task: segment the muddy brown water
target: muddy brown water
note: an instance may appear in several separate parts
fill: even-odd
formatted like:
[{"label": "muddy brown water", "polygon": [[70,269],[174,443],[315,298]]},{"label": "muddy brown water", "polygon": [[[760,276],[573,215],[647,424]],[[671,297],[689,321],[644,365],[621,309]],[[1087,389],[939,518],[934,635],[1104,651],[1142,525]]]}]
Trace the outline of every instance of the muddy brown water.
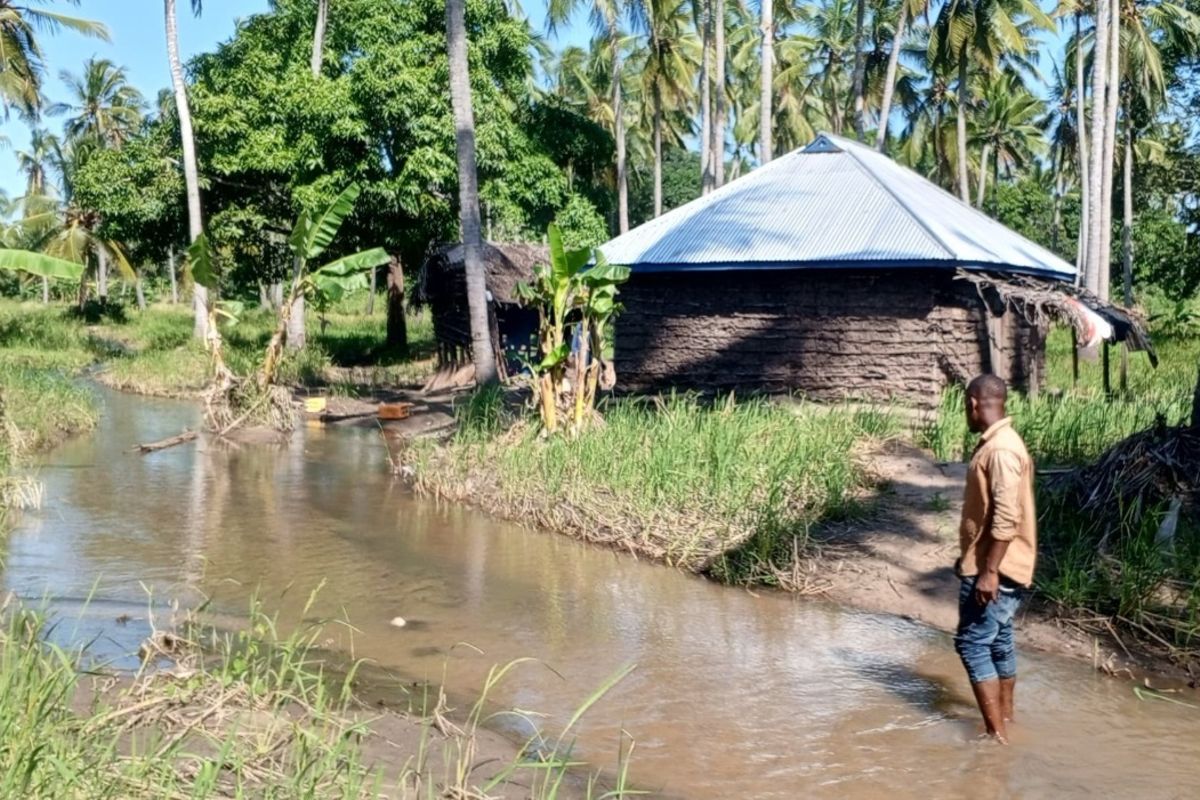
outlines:
[{"label": "muddy brown water", "polygon": [[[52,452],[38,471],[46,489],[44,509],[28,515],[9,542],[3,584],[26,599],[46,602],[60,621],[53,635],[91,644],[93,654],[127,667],[152,613],[165,621],[170,598],[186,604],[208,596],[220,614],[243,617],[254,592],[288,624],[297,622],[310,590],[325,582],[311,615],[348,618],[358,632],[332,627],[327,644],[410,677],[441,680],[463,697],[479,690],[491,665],[530,656],[491,696],[500,703],[545,714],[547,726],[561,725],[591,691],[628,663],[637,668],[585,717],[579,748],[595,765],[613,767],[622,729],[635,739],[632,779],[658,794],[697,798],[999,798],[1200,797],[1200,710],[1136,698],[1129,684],[1096,675],[1088,666],[1034,653],[1023,656],[1014,747],[1004,749],[978,742],[979,725],[948,636],[900,619],[859,613],[797,598],[724,587],[630,558],[415,498],[388,475],[383,442],[371,429],[302,429],[287,446],[238,448],[200,443],[143,456],[128,452],[132,444],[163,438],[199,423],[194,405],[136,398],[99,390],[105,409],[99,430]],[[398,615],[409,623],[402,629],[389,624]]]}]

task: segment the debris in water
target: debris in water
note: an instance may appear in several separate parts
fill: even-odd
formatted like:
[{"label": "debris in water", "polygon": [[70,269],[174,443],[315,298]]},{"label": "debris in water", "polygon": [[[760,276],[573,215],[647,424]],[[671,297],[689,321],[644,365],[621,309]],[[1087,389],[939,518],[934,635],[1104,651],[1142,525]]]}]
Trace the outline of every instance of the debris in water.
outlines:
[{"label": "debris in water", "polygon": [[399,628],[403,628],[407,625],[407,621],[402,617],[397,616],[392,619],[389,623],[394,627]]}]

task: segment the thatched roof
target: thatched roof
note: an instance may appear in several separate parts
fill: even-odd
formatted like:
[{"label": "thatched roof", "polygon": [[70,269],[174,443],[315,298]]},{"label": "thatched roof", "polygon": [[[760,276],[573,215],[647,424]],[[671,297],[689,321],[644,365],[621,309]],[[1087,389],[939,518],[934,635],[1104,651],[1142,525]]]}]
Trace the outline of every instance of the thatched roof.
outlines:
[{"label": "thatched roof", "polygon": [[[549,251],[545,245],[522,243],[490,243],[484,243],[482,253],[485,265],[488,290],[498,304],[516,304],[515,288],[518,283],[531,281],[535,266],[549,262]],[[438,299],[456,296],[465,293],[465,247],[460,243],[449,243],[436,246],[423,263],[417,279],[415,303],[419,305],[431,303]]]},{"label": "thatched roof", "polygon": [[1025,317],[1030,323],[1043,327],[1052,319],[1075,329],[1082,339],[1087,339],[1089,323],[1081,311],[1081,306],[1099,316],[1113,328],[1113,341],[1124,343],[1130,350],[1146,352],[1153,365],[1157,366],[1157,358],[1145,323],[1135,311],[1113,305],[1080,288],[1065,283],[1028,276],[999,275],[958,270],[956,277],[974,284],[984,302],[991,306],[997,301]]}]

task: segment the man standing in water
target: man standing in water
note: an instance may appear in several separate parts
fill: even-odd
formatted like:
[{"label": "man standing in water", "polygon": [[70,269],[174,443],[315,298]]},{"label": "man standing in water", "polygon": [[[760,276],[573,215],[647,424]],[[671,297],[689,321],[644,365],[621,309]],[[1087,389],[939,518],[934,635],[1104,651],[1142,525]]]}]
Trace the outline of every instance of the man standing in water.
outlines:
[{"label": "man standing in water", "polygon": [[972,456],[967,473],[960,529],[961,555],[956,565],[961,582],[959,597],[959,621],[955,638],[956,649],[965,667],[988,732],[1002,743],[1007,743],[1006,723],[1012,721],[1016,670],[1013,621],[1023,594],[1032,585],[1036,556],[1036,516],[1033,485],[1034,465],[1023,442],[1006,415],[1006,385],[998,376],[986,374],[973,379],[966,392],[966,413],[969,429],[982,437]]}]

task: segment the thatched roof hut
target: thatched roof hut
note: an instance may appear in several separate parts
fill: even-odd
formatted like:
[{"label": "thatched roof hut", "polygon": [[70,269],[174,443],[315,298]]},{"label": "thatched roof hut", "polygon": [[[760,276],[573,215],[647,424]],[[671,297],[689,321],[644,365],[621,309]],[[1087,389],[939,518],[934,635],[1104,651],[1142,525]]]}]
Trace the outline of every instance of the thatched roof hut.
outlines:
[{"label": "thatched roof hut", "polygon": [[[417,307],[430,306],[440,365],[445,366],[469,362],[471,342],[466,290],[465,249],[461,242],[436,246],[423,263],[417,277],[413,304]],[[498,338],[496,344],[498,352],[518,352],[527,348],[536,329],[537,312],[522,308],[516,297],[516,284],[531,281],[535,266],[549,262],[548,247],[539,244],[490,242],[482,245],[489,304]]]},{"label": "thatched roof hut", "polygon": [[1076,268],[871,148],[823,133],[811,145],[783,156],[712,193],[669,212],[603,245],[608,261],[630,267],[632,276],[620,291],[625,309],[615,329],[617,388],[652,392],[674,387],[707,390],[797,391],[815,399],[897,400],[926,408],[937,403],[944,387],[987,369],[1017,385],[1035,388],[1043,368],[1046,322],[1051,316],[1083,330],[1097,315],[1110,322],[1109,336],[1144,346],[1144,332],[1137,320],[1071,288]]}]

